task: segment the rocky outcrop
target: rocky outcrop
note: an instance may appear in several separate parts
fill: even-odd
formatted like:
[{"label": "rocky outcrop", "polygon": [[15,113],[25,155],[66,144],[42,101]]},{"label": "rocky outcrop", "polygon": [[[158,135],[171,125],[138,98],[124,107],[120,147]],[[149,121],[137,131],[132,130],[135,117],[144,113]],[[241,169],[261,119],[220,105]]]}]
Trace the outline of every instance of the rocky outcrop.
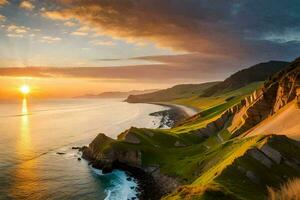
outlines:
[{"label": "rocky outcrop", "polygon": [[248,153],[251,157],[258,161],[262,164],[268,168],[271,168],[272,164],[272,160],[268,157],[262,152],[258,149],[256,148],[254,148],[250,150],[249,149]]},{"label": "rocky outcrop", "polygon": [[174,191],[177,188],[181,185],[179,181],[172,177],[165,175],[162,173],[161,173],[159,169],[151,173],[151,174],[154,179],[156,183],[159,188],[164,188],[160,191],[162,192],[162,196]]},{"label": "rocky outcrop", "polygon": [[216,120],[207,124],[206,127],[192,131],[192,135],[193,134],[203,138],[207,138],[218,133],[218,132],[222,130],[231,119],[234,113],[236,112],[237,108],[235,107],[232,108],[226,111]]},{"label": "rocky outcrop", "polygon": [[262,152],[271,159],[277,164],[281,164],[280,163],[282,159],[282,156],[278,151],[271,147],[267,144],[266,144],[262,146],[261,149]]},{"label": "rocky outcrop", "polygon": [[297,94],[297,91],[300,86],[300,58],[297,59],[297,60],[292,63],[286,71],[280,72],[284,74],[283,75],[279,82],[279,85],[276,97],[276,101],[273,110],[274,114],[275,113],[281,108],[289,102],[296,98]]},{"label": "rocky outcrop", "polygon": [[131,149],[127,148],[121,148],[116,145],[113,145],[117,142],[116,141],[108,137],[103,134],[99,134],[92,142],[88,147],[83,147],[82,150],[83,154],[83,158],[87,159],[87,160],[91,161],[94,167],[104,169],[105,172],[110,172],[114,168],[113,166],[115,162],[118,162],[130,165],[130,166],[139,167],[141,166],[141,152],[138,150]]},{"label": "rocky outcrop", "polygon": [[[284,69],[275,75],[269,80],[265,82],[264,87],[253,92],[253,93],[246,97],[239,103],[227,110],[216,120],[207,124],[206,127],[192,131],[191,134],[193,134],[203,138],[207,138],[218,133],[225,128],[229,123],[234,124],[228,129],[232,133],[232,137],[238,136],[244,133],[271,115],[275,113],[282,107],[294,99],[300,99],[299,89],[300,85],[300,77],[299,73],[300,69],[300,57]],[[201,117],[201,113],[200,113],[182,122],[179,126],[185,123],[191,122]]]},{"label": "rocky outcrop", "polygon": [[237,111],[233,119],[232,123],[236,126],[236,130],[232,130],[233,137],[237,136],[242,134],[256,125],[268,117],[276,113],[281,108],[286,105],[293,100],[297,98],[297,91],[299,87],[300,83],[300,59],[297,59],[284,69],[271,78],[270,80],[266,81],[262,89],[254,92],[253,94],[246,98],[241,102],[242,108]]},{"label": "rocky outcrop", "polygon": [[[108,173],[115,169],[120,169],[125,171],[129,173],[138,180],[140,190],[139,199],[155,200],[166,194],[171,192],[179,186],[179,181],[172,177],[166,175],[160,172],[159,166],[142,166],[142,151],[138,148],[130,148],[130,146],[124,146],[121,144],[134,145],[139,145],[140,141],[135,132],[139,129],[133,127],[119,135],[117,140],[112,139],[108,137],[101,133],[87,146],[81,148],[82,152],[82,157],[90,162],[93,167],[101,169],[103,173]],[[185,145],[179,142],[178,144],[180,147]],[[148,132],[146,133],[152,136],[154,136]]]},{"label": "rocky outcrop", "polygon": [[140,144],[140,141],[134,132],[134,130],[137,128],[132,127],[131,128],[127,130],[119,135],[118,136],[118,140],[127,142],[128,143],[136,144]]}]

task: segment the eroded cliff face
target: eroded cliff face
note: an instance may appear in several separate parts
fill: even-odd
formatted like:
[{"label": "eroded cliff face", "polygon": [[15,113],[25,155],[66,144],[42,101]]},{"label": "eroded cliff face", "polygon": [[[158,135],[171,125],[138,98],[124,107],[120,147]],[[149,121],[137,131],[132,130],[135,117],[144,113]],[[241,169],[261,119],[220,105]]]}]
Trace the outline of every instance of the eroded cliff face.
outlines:
[{"label": "eroded cliff face", "polygon": [[[152,184],[158,187],[146,189],[157,193],[155,198],[140,198],[143,199],[156,199],[173,191],[183,183],[178,179],[171,177],[160,171],[161,167],[157,161],[147,166],[143,166],[142,160],[145,159],[145,151],[151,151],[148,156],[155,156],[159,148],[164,145],[169,148],[177,148],[176,153],[190,152],[185,149],[191,150],[194,143],[185,145],[185,140],[178,141],[181,137],[174,136],[170,133],[166,134],[163,132],[156,133],[152,131],[145,129],[130,128],[119,135],[117,140],[111,139],[103,134],[99,134],[88,147],[83,147],[83,157],[91,161],[94,167],[103,169],[103,172],[108,172],[115,168],[119,168],[139,174],[142,181],[146,177],[150,182],[143,183],[145,188]],[[297,99],[299,103],[300,67],[300,59],[297,59],[283,70],[265,82],[263,87],[244,99],[238,104],[225,111],[220,117],[203,128],[188,133],[207,138],[226,129],[235,137],[242,135],[248,130],[275,113],[290,102]],[[274,166],[284,163],[285,167],[294,168],[295,174],[299,174],[300,166],[298,157],[290,152],[281,149],[281,145],[287,148],[293,143],[284,138],[276,136],[271,136],[264,145],[260,146],[257,144],[255,149],[244,149],[248,150],[244,157],[250,157],[266,167],[265,173]],[[236,166],[254,184],[267,185],[259,181],[259,177],[263,177],[260,171],[246,170],[248,166]],[[225,147],[232,144],[232,140],[219,144]],[[273,141],[284,141],[277,145],[271,145]],[[289,160],[289,157],[296,157],[298,161]],[[240,138],[237,138],[233,141],[240,142]],[[186,154],[194,159],[195,155]],[[155,137],[159,142],[153,142]],[[219,172],[214,175],[220,177]],[[295,145],[299,148],[299,142]],[[197,144],[196,149],[201,145]],[[165,162],[169,162],[166,158]],[[164,154],[164,151],[159,152]],[[172,143],[171,147],[169,143]]]},{"label": "eroded cliff face", "polygon": [[255,92],[251,95],[241,102],[242,106],[236,113],[232,121],[232,125],[229,129],[233,136],[233,137],[238,136],[242,134],[246,131],[250,129],[268,117],[274,114],[283,107],[293,100],[298,99],[297,95],[297,91],[300,85],[300,58],[298,58],[283,70],[278,73],[264,84],[263,88]]},{"label": "eroded cliff face", "polygon": [[[202,138],[206,138],[218,134],[221,130],[226,129],[231,133],[233,137],[239,136],[258,124],[265,119],[274,114],[283,107],[295,99],[300,102],[299,92],[300,84],[300,58],[298,58],[284,69],[266,81],[263,87],[245,98],[238,104],[225,111],[219,118],[214,121],[209,123],[203,128],[197,130],[193,130],[191,133]],[[198,114],[190,118],[185,122],[189,122],[199,118],[200,114]]]},{"label": "eroded cliff face", "polygon": [[[276,99],[275,103],[273,107],[273,113],[277,112],[278,110],[284,106],[289,102],[293,100],[299,95],[300,81],[300,58],[299,58],[291,64],[287,70],[286,75],[285,73],[279,82],[279,86],[277,92]],[[297,93],[298,90],[298,95]]]},{"label": "eroded cliff face", "polygon": [[[117,141],[108,137],[101,133],[100,133],[89,145],[88,147],[83,147],[83,158],[87,159],[87,160],[91,161],[94,167],[103,169],[105,173],[106,172],[110,172],[114,167],[114,163],[118,162],[130,165],[131,166],[137,167],[141,167],[141,152],[138,150],[136,150],[128,148],[122,148],[121,144],[120,146],[116,145]],[[130,137],[135,137],[133,136],[127,136]]]},{"label": "eroded cliff face", "polygon": [[[125,131],[118,136],[117,141],[101,133],[90,143],[88,147],[82,147],[83,158],[89,161],[93,167],[101,169],[103,173],[108,173],[115,169],[120,169],[130,173],[134,177],[137,179],[141,190],[139,195],[139,199],[155,200],[168,193],[169,193],[179,186],[179,182],[174,178],[168,176],[162,173],[159,166],[142,166],[142,158],[141,141],[135,132],[137,128],[132,127]],[[145,134],[152,138],[151,132]]]}]

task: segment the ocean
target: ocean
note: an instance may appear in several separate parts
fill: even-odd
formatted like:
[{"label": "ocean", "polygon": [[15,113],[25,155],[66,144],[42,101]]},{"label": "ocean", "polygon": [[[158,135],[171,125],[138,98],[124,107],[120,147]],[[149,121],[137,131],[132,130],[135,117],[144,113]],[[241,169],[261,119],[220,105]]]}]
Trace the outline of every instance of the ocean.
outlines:
[{"label": "ocean", "polygon": [[149,116],[149,113],[163,110],[167,108],[161,106],[148,104],[129,104],[119,99],[79,99],[35,101],[30,99],[24,99],[16,102],[0,102],[0,200],[7,200],[13,199],[20,200],[45,200],[84,199],[91,200],[95,199],[116,200],[126,200],[136,196],[136,181],[128,177],[123,171],[116,170],[109,174],[102,174],[101,170],[94,169],[88,165],[87,161],[77,159],[82,155],[76,150],[72,150],[72,146],[79,146],[88,145],[99,133],[103,133],[115,139],[119,133],[132,126],[139,127],[155,128],[159,126],[160,117]]}]

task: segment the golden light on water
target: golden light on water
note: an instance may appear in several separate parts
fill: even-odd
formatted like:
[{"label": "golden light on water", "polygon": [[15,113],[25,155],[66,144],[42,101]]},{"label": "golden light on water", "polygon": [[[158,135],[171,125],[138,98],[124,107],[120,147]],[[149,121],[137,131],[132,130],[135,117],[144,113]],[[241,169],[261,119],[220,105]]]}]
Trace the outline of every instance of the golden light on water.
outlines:
[{"label": "golden light on water", "polygon": [[21,115],[22,113],[21,119],[20,130],[19,147],[18,145],[20,152],[26,153],[24,154],[28,153],[28,152],[31,147],[31,139],[29,127],[29,122],[28,109],[27,100],[25,97],[22,102],[22,106]]},{"label": "golden light on water", "polygon": [[22,85],[20,88],[20,92],[24,95],[25,95],[29,94],[31,90],[29,85]]},{"label": "golden light on water", "polygon": [[23,98],[22,102],[20,124],[20,134],[17,140],[16,147],[16,151],[18,154],[20,160],[24,161],[18,164],[13,172],[15,180],[14,179],[10,192],[9,190],[11,196],[17,198],[23,197],[25,199],[22,195],[27,193],[32,194],[39,192],[40,187],[39,183],[32,180],[38,180],[38,175],[35,170],[36,164],[36,160],[31,158],[34,156],[33,151],[31,139],[30,125],[28,105],[28,102],[26,98]]}]

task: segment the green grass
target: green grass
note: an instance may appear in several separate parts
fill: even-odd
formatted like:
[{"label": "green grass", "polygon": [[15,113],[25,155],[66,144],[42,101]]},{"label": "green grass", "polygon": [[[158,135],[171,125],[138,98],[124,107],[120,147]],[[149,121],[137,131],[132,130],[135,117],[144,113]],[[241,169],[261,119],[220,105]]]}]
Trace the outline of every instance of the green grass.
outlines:
[{"label": "green grass", "polygon": [[[295,177],[300,175],[298,171],[284,163],[276,165],[269,169],[247,154],[247,151],[252,148],[260,148],[263,144],[267,143],[272,147],[278,150],[282,155],[296,159],[300,162],[300,147],[290,140],[284,137],[278,136],[256,136],[244,139],[238,138],[230,139],[231,133],[226,129],[230,126],[230,122],[221,130],[208,138],[202,138],[194,134],[193,131],[204,127],[209,123],[217,119],[229,108],[237,104],[245,97],[261,86],[263,82],[256,82],[237,90],[225,93],[220,93],[211,97],[200,97],[199,95],[190,97],[185,97],[171,102],[196,108],[202,111],[196,116],[177,127],[168,130],[158,129],[132,128],[124,134],[134,134],[139,140],[140,144],[132,144],[124,141],[125,135],[121,135],[119,141],[115,141],[108,140],[100,151],[104,151],[108,152],[112,149],[124,151],[131,150],[140,150],[142,157],[142,164],[144,167],[151,166],[159,166],[161,173],[175,178],[180,181],[183,186],[173,193],[163,198],[172,200],[179,199],[197,199],[201,200],[218,199],[243,199],[247,200],[254,199],[260,200],[266,198],[266,186],[278,187],[283,182],[285,178]],[[247,177],[245,172],[241,168],[254,173],[261,179],[259,183],[254,183]],[[185,146],[176,147],[174,143],[179,143]]]},{"label": "green grass", "polygon": [[[264,200],[267,196],[267,186],[279,188],[282,183],[289,179],[300,176],[299,171],[284,162],[277,164],[273,163],[270,169],[246,153],[250,148],[259,148],[266,143],[277,150],[288,158],[296,159],[300,161],[299,155],[300,147],[294,144],[294,141],[282,136],[256,136],[245,139],[234,139],[218,146],[206,153],[206,157],[202,163],[201,172],[196,180],[195,180],[190,184],[183,187],[189,188],[187,189],[178,190],[172,194],[168,195],[165,199],[209,199],[208,197],[214,194],[224,196],[231,196],[227,199],[251,199]],[[258,182],[254,182],[246,176],[246,172],[251,171],[258,178]],[[203,187],[209,186],[213,185],[218,188],[217,190],[208,192]],[[298,151],[298,155],[292,155]],[[292,152],[288,150],[293,149]]]},{"label": "green grass", "polygon": [[[171,176],[179,177],[185,181],[190,181],[196,178],[195,175],[200,170],[199,166],[204,160],[208,158],[207,152],[209,152],[217,146],[222,145],[222,142],[217,135],[211,137],[207,139],[199,137],[193,134],[190,134],[192,131],[206,126],[206,124],[216,119],[226,110],[239,102],[247,94],[251,93],[261,85],[260,81],[259,83],[253,83],[246,87],[238,89],[238,90],[212,97],[206,98],[197,97],[199,102],[204,105],[204,101],[208,104],[207,109],[202,111],[199,118],[190,122],[188,122],[180,126],[169,130],[155,129],[140,129],[134,128],[130,129],[130,132],[136,135],[142,143],[138,145],[122,142],[114,143],[115,148],[125,149],[128,148],[139,149],[142,153],[142,163],[146,166],[156,165],[160,166],[161,171]],[[221,138],[225,141],[230,138],[230,133],[225,129],[218,133]],[[185,145],[185,147],[175,147],[175,142],[179,142]],[[182,102],[186,101],[186,98],[179,100]]]},{"label": "green grass", "polygon": [[188,132],[205,127],[209,123],[219,118],[224,111],[237,104],[244,98],[262,85],[262,82],[257,82],[248,85],[248,86],[241,88],[237,90],[211,97],[195,97],[187,99],[183,99],[177,100],[172,103],[175,103],[191,107],[195,107],[202,111],[192,120],[188,121],[182,125],[172,130],[178,134]]},{"label": "green grass", "polygon": [[[221,142],[215,136],[196,144],[182,136],[177,134],[173,134],[171,130],[145,129],[132,128],[129,132],[139,138],[141,144],[132,144],[121,141],[116,141],[111,144],[111,148],[122,149],[126,150],[131,149],[139,149],[142,153],[142,162],[143,166],[159,166],[162,173],[172,177],[176,177],[184,186],[173,193],[165,197],[165,199],[213,199],[218,197],[220,199],[254,199],[265,199],[267,192],[266,186],[277,187],[287,178],[295,177],[300,175],[298,171],[285,163],[275,164],[270,168],[268,168],[248,154],[247,151],[252,148],[258,148],[267,143],[286,157],[296,159],[300,162],[300,147],[291,140],[282,136],[257,136],[241,139],[237,138],[228,140]],[[259,179],[259,183],[253,183],[246,175],[245,171],[252,171]],[[230,133],[222,130],[219,134],[226,139]],[[175,141],[180,141],[186,147],[174,147]],[[211,145],[208,150],[206,146]]]},{"label": "green grass", "polygon": [[[210,97],[202,97],[199,95],[195,95],[188,98],[183,98],[177,99],[171,102],[178,104],[196,108],[200,110],[207,110],[216,107],[216,106],[232,102],[236,102],[240,101],[240,99],[247,95],[251,93],[255,90],[262,86],[263,82],[255,82],[236,90],[230,92],[220,93],[214,95]],[[231,97],[235,97],[228,102],[225,100]]]}]

